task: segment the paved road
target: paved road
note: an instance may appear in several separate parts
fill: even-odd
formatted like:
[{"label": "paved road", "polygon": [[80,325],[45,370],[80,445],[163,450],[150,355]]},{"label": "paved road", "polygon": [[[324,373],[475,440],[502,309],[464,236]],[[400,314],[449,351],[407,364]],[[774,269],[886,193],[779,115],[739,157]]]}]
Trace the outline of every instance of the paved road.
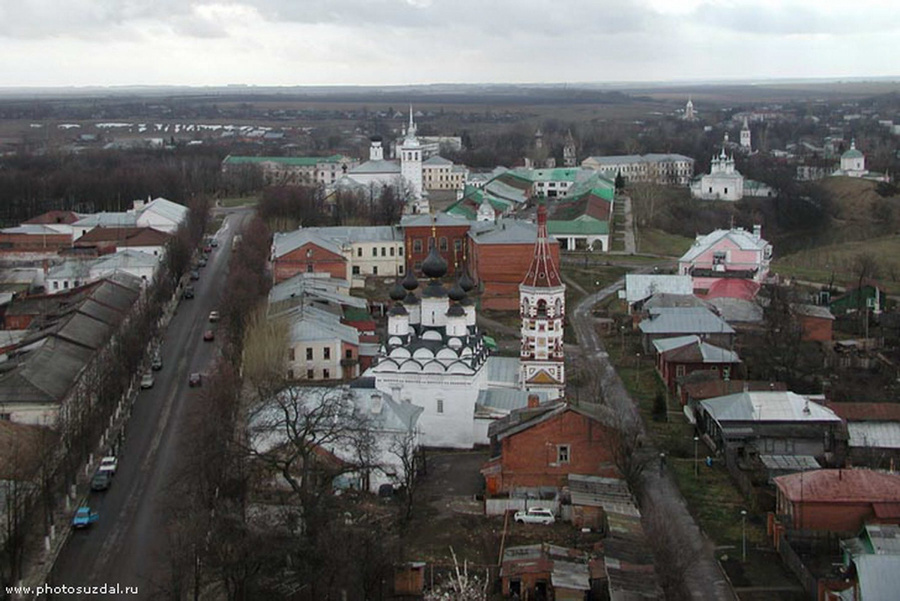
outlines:
[{"label": "paved road", "polygon": [[[682,557],[691,557],[693,561],[684,574],[685,581],[693,599],[708,601],[716,600],[734,601],[736,597],[713,556],[713,547],[694,522],[676,485],[667,474],[662,474],[652,462],[642,475],[642,488],[644,492],[641,506],[644,514],[655,512],[666,517],[661,523],[644,520],[644,526],[650,540],[665,540],[663,533],[653,530],[661,526],[666,528],[680,544],[679,552]],[[624,279],[619,281],[583,299],[570,314],[581,347],[587,361],[592,361],[601,377],[602,387],[606,401],[626,424],[632,424],[644,431],[636,405],[626,391],[622,382],[609,360],[603,344],[594,327],[590,310],[595,304],[624,287]],[[643,451],[648,457],[655,457],[658,451],[645,443]]]},{"label": "paved road", "polygon": [[139,599],[149,598],[165,579],[165,520],[162,512],[167,480],[178,460],[179,439],[185,434],[179,426],[197,389],[188,388],[188,374],[207,370],[216,351],[216,344],[202,342],[203,331],[211,327],[208,321],[208,311],[217,308],[231,250],[231,238],[247,218],[247,212],[228,216],[216,236],[220,243],[209,256],[209,264],[200,270],[201,278],[194,283],[196,299],[181,301],[162,342],[163,369],[157,373],[154,387],[139,393],[126,429],[126,436],[114,482],[107,492],[89,494],[89,502],[100,514],[100,520],[89,529],[72,533],[53,569],[50,581],[55,585],[97,585],[105,583],[139,587]]}]

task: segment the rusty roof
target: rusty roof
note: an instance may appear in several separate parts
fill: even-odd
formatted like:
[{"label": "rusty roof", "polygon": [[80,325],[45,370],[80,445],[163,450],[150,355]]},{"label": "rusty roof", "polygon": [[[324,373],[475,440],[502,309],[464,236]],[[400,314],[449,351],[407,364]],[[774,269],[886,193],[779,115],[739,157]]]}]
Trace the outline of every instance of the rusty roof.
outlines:
[{"label": "rusty roof", "polygon": [[826,469],[774,477],[775,486],[791,501],[851,503],[862,502],[900,504],[900,475],[883,473],[865,469]]},{"label": "rusty roof", "polygon": [[[690,381],[682,384],[682,388],[693,400],[701,400],[731,394],[745,390],[752,391],[772,390],[777,391],[787,391],[787,384],[780,382],[754,381],[744,380],[723,380],[717,379],[704,381]],[[693,372],[700,373],[702,378],[703,372]]]},{"label": "rusty roof", "polygon": [[846,403],[829,402],[825,405],[838,415],[838,416],[847,421],[900,421],[900,403],[890,402]]}]

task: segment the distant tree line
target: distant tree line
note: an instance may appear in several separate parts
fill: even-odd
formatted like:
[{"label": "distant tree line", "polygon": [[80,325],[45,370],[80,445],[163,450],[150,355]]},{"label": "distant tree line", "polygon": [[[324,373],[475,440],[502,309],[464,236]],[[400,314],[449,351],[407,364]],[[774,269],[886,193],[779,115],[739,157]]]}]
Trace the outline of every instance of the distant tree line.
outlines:
[{"label": "distant tree line", "polygon": [[130,208],[133,200],[161,196],[180,202],[186,202],[193,197],[201,195],[214,195],[225,189],[231,182],[221,174],[222,151],[200,147],[187,147],[173,150],[91,151],[77,154],[13,155],[0,159],[0,222],[9,225],[19,223],[43,212],[55,209],[83,212],[118,211]]}]

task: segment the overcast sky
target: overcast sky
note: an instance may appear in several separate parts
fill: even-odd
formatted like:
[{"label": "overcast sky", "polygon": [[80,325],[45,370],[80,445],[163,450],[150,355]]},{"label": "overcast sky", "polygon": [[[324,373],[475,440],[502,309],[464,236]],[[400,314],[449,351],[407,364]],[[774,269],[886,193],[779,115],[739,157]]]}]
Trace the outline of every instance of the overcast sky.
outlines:
[{"label": "overcast sky", "polygon": [[214,2],[207,0],[0,0],[0,86],[123,85],[139,84],[218,85],[234,83],[263,85],[524,82],[594,82],[822,77],[898,76],[897,44],[900,39],[900,7],[895,0],[243,0]]}]

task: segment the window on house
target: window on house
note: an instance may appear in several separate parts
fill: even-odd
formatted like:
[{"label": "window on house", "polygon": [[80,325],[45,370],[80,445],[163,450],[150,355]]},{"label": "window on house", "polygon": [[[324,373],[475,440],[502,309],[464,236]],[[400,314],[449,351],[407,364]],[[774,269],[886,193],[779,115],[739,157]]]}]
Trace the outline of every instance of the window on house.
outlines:
[{"label": "window on house", "polygon": [[295,359],[295,349],[292,347],[290,347],[289,350],[289,359],[290,361],[294,361]]},{"label": "window on house", "polygon": [[314,269],[312,264],[307,264],[307,273],[313,273]]},{"label": "window on house", "polygon": [[308,258],[312,257],[313,251],[312,253],[312,249],[307,249],[306,253],[306,257]]},{"label": "window on house", "polygon": [[401,275],[405,274],[404,273],[404,267],[401,263],[398,268],[398,273]]},{"label": "window on house", "polygon": [[356,265],[355,264],[352,268],[352,274],[355,275],[359,275],[360,273],[360,266]]},{"label": "window on house", "polygon": [[726,252],[721,251],[714,252],[712,261],[713,265],[724,265],[726,261]]},{"label": "window on house", "polygon": [[323,350],[323,358],[328,361],[331,357],[331,351],[330,347],[325,347]]},{"label": "window on house", "polygon": [[385,257],[386,255],[386,249],[385,247],[381,247],[381,257]]},{"label": "window on house", "polygon": [[313,369],[309,369],[307,370],[307,374],[306,378],[311,380],[314,379],[314,371]]},{"label": "window on house", "polygon": [[454,248],[457,252],[461,251],[462,246],[462,242],[460,239],[456,239],[455,241],[454,239]]},{"label": "window on house", "polygon": [[53,289],[56,290],[59,288],[59,282],[57,281],[53,281]]},{"label": "window on house", "polygon": [[436,412],[441,415],[444,411],[444,403],[443,399],[437,399],[436,402]]},{"label": "window on house", "polygon": [[413,242],[414,253],[421,253],[423,248],[421,239],[416,239]]},{"label": "window on house", "polygon": [[677,365],[676,368],[676,377],[680,377],[685,375],[685,366],[683,365]]},{"label": "window on house", "polygon": [[294,373],[293,369],[289,369],[288,372],[288,379],[293,380],[294,378]]},{"label": "window on house", "polygon": [[440,250],[443,251],[447,251],[448,249],[448,242],[446,237],[441,237],[440,240]]},{"label": "window on house", "polygon": [[328,369],[323,369],[323,379],[330,379],[330,370]]},{"label": "window on house", "polygon": [[313,349],[307,346],[306,351],[306,360],[313,360]]},{"label": "window on house", "polygon": [[416,261],[414,264],[414,268],[416,271],[420,271],[421,270],[422,262],[420,261]]},{"label": "window on house", "polygon": [[377,266],[373,266],[373,275],[378,275],[378,268]]},{"label": "window on house", "polygon": [[372,250],[372,257],[376,257],[378,256],[377,251],[378,249],[375,247],[373,247]]},{"label": "window on house", "polygon": [[395,249],[394,247],[390,247],[389,252],[389,256],[394,257],[395,255]]},{"label": "window on house", "polygon": [[345,358],[347,359],[351,359],[353,358],[353,354],[352,349],[346,349],[345,354]]},{"label": "window on house", "polygon": [[432,236],[432,238],[428,238],[428,250],[430,251],[435,245],[435,240]]},{"label": "window on house", "polygon": [[399,246],[397,252],[398,256],[403,256],[404,252],[403,246]]},{"label": "window on house", "polygon": [[568,464],[570,461],[570,445],[557,445],[557,463],[562,464]]},{"label": "window on house", "polygon": [[360,247],[361,248],[357,248],[357,257],[362,257],[362,248]]}]

